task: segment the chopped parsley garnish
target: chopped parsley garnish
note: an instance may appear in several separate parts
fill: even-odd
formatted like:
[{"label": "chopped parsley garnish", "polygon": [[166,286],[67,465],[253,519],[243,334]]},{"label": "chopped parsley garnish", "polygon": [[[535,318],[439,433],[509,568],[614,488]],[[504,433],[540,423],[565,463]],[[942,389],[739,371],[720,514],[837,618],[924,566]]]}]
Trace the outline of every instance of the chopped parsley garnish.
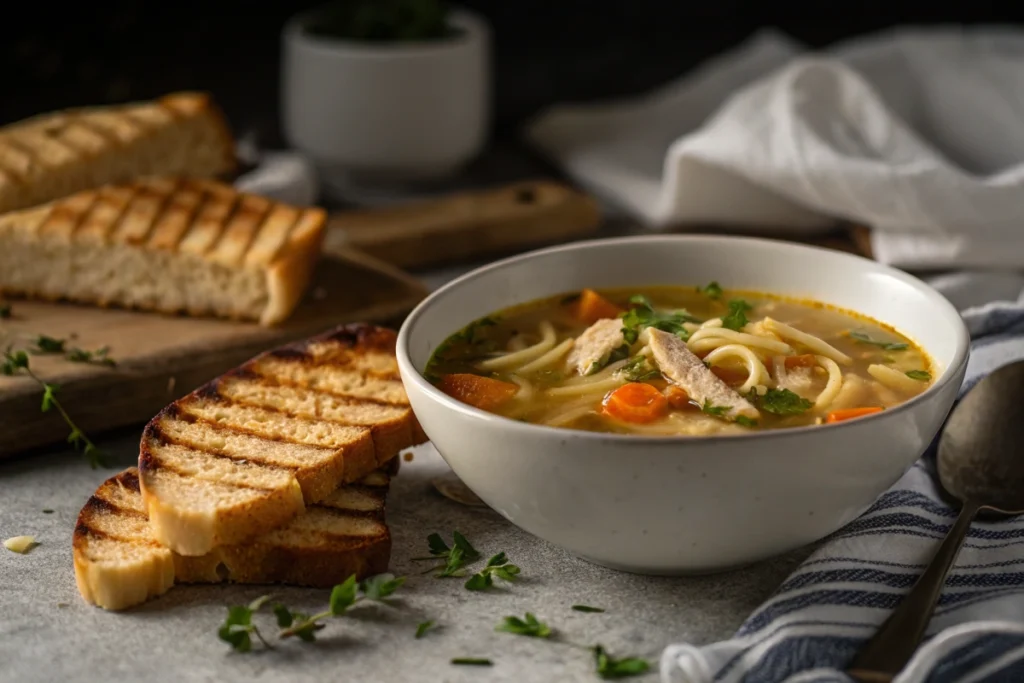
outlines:
[{"label": "chopped parsley garnish", "polygon": [[415,636],[416,639],[421,639],[434,625],[434,621],[428,620],[417,625]]},{"label": "chopped parsley garnish", "polygon": [[508,616],[504,617],[503,622],[496,627],[495,631],[508,633],[530,637],[541,638],[549,638],[552,634],[552,629],[546,624],[538,620],[534,614],[527,612],[524,619],[513,616]]},{"label": "chopped parsley garnish", "polygon": [[924,382],[931,380],[931,375],[929,372],[922,370],[912,370],[905,373],[907,377],[916,380]]},{"label": "chopped parsley garnish", "polygon": [[689,339],[690,333],[682,325],[688,322],[697,323],[701,321],[685,310],[680,310],[669,312],[660,312],[655,310],[649,300],[644,295],[635,295],[629,299],[632,306],[622,317],[623,326],[622,333],[627,344],[634,344],[643,328],[652,327],[673,334],[685,341]]},{"label": "chopped parsley garnish", "polygon": [[629,361],[622,369],[623,376],[629,381],[638,382],[661,378],[661,373],[650,365],[646,357],[641,354],[630,359]]},{"label": "chopped parsley garnish", "polygon": [[736,417],[735,422],[740,425],[746,427],[752,428],[758,425],[757,421],[744,415],[740,415]]},{"label": "chopped parsley garnish", "polygon": [[722,326],[731,330],[738,331],[748,324],[748,320],[745,314],[753,308],[746,300],[738,299],[733,299],[728,302],[729,311],[726,315],[722,317]]},{"label": "chopped parsley garnish", "polygon": [[479,591],[484,590],[493,586],[494,576],[506,582],[514,582],[521,571],[519,567],[509,562],[505,552],[500,552],[489,559],[486,566],[479,572],[473,575],[466,581],[465,586],[466,590]]},{"label": "chopped parsley garnish", "polygon": [[218,630],[218,637],[231,645],[233,649],[239,652],[249,652],[252,648],[252,636],[256,636],[266,647],[271,648],[270,644],[264,639],[259,630],[252,622],[252,616],[261,609],[264,604],[270,599],[270,595],[265,595],[244,606],[230,606],[225,621]]},{"label": "chopped parsley garnish", "polygon": [[756,401],[762,410],[778,415],[795,415],[804,413],[813,406],[812,402],[787,389],[770,389],[762,396],[756,397],[753,393],[750,398]]},{"label": "chopped parsley garnish", "polygon": [[703,294],[712,300],[716,300],[721,298],[723,291],[721,287],[717,281],[712,281],[706,286],[702,288],[698,286],[697,291]]},{"label": "chopped parsley garnish", "polygon": [[74,362],[85,363],[110,367],[116,367],[116,362],[108,356],[110,350],[108,346],[104,346],[94,351],[90,351],[79,348],[72,348],[68,350],[65,356],[68,361]]},{"label": "chopped parsley garnish", "polygon": [[66,340],[53,338],[46,335],[39,335],[32,341],[29,351],[34,354],[50,354],[63,353],[65,349]]},{"label": "chopped parsley garnish", "polygon": [[591,648],[594,655],[596,672],[602,679],[609,680],[641,675],[649,671],[650,663],[643,659],[634,657],[617,659],[608,654],[600,644]]},{"label": "chopped parsley garnish", "polygon": [[393,575],[385,573],[369,577],[360,584],[360,588],[365,598],[376,601],[381,601],[390,596],[406,582],[404,577],[394,577]]},{"label": "chopped parsley garnish", "polygon": [[716,417],[723,417],[728,412],[729,408],[726,406],[718,406],[711,403],[710,400],[705,400],[704,404],[700,407],[703,413]]},{"label": "chopped parsley garnish", "polygon": [[877,346],[887,351],[899,351],[909,349],[909,344],[902,342],[890,342],[874,339],[864,333],[858,332],[850,332],[848,336],[860,343]]},{"label": "chopped parsley garnish", "polygon": [[481,555],[460,532],[456,531],[453,534],[453,546],[449,547],[438,533],[429,534],[427,541],[431,557],[419,558],[413,558],[417,560],[444,560],[445,564],[436,566],[426,571],[441,570],[435,575],[439,578],[458,577],[465,575],[465,566],[480,559]]},{"label": "chopped parsley garnish", "polygon": [[580,612],[589,613],[603,613],[606,611],[602,608],[594,607],[580,604],[576,604],[571,607],[572,610]]}]

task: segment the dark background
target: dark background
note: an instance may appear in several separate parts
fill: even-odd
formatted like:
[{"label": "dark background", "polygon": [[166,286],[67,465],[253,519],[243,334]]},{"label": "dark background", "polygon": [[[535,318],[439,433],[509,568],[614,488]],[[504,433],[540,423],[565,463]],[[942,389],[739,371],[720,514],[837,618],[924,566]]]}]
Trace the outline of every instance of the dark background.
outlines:
[{"label": "dark background", "polygon": [[[902,1],[847,3],[786,3],[751,0],[635,0],[620,2],[537,0],[467,0],[463,4],[487,15],[494,29],[495,106],[497,132],[504,135],[537,109],[556,100],[583,100],[640,92],[676,76],[705,58],[737,44],[761,27],[774,26],[808,45],[819,47],[840,39],[902,23],[975,23],[1024,21],[1024,2],[964,2],[953,4]],[[105,3],[20,3],[16,14],[6,9],[4,37],[0,44],[0,77],[5,86],[0,97],[0,124],[61,107],[149,98],[178,89],[210,90],[224,108],[238,134],[255,131],[262,145],[280,145],[277,117],[279,32],[284,19],[319,2],[241,1],[121,1]]]}]

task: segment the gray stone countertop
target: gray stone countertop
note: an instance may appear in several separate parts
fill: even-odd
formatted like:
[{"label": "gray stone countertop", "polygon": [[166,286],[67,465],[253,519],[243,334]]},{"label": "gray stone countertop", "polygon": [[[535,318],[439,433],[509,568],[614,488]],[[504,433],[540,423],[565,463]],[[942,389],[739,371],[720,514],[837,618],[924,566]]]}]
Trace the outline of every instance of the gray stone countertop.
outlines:
[{"label": "gray stone countertop", "polygon": [[[294,608],[312,612],[326,606],[329,591],[281,587],[237,586],[180,586],[138,608],[115,614],[87,605],[77,594],[73,575],[70,543],[77,512],[93,490],[116,470],[90,470],[77,454],[67,452],[42,455],[0,465],[0,538],[31,533],[40,544],[24,556],[0,548],[0,681],[34,682],[139,681],[394,681],[539,681],[598,681],[588,652],[560,642],[548,642],[493,631],[504,616],[532,612],[555,628],[564,639],[586,645],[599,643],[616,656],[636,655],[652,660],[652,672],[638,681],[657,680],[657,660],[664,646],[676,642],[704,643],[727,637],[756,606],[770,594],[801,558],[799,553],[726,574],[685,578],[654,578],[617,572],[593,565],[524,533],[487,508],[470,507],[441,496],[430,482],[449,469],[430,445],[417,449],[394,482],[386,507],[393,538],[391,571],[409,578],[394,606],[363,605],[350,616],[330,621],[315,644],[288,641],[270,650],[236,655],[215,635],[229,605],[243,604],[267,592]],[[461,530],[485,556],[503,550],[522,570],[522,581],[481,594],[464,590],[463,581],[436,579],[410,558],[424,555],[427,535],[435,531],[450,538],[451,530]],[[131,464],[137,451],[137,434],[128,433],[104,444],[122,467]],[[486,657],[495,663],[489,668],[452,666],[454,657]],[[423,638],[413,638],[418,623],[430,619],[438,625]],[[605,608],[603,615],[571,611],[579,603]],[[267,613],[262,623],[273,633],[272,617]]]}]

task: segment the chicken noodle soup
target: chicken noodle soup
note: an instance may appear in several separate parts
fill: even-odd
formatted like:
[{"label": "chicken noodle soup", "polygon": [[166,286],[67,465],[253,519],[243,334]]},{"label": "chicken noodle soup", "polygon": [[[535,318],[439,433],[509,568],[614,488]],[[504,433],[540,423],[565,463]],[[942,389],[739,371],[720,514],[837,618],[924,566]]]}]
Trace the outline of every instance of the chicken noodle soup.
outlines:
[{"label": "chicken noodle soup", "polygon": [[815,303],[791,300],[762,293],[724,291],[716,282],[702,287],[655,287],[584,292],[520,305],[477,321],[448,338],[433,354],[425,374],[447,394],[486,411],[535,424],[594,431],[652,435],[704,435],[833,423],[870,415],[903,402],[923,392],[933,380],[927,355],[908,339],[867,317]]}]

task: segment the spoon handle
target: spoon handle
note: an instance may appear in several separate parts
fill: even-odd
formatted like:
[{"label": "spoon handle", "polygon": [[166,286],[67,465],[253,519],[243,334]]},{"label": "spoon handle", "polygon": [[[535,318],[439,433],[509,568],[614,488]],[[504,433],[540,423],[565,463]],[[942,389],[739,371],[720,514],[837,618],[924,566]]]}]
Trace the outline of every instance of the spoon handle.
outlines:
[{"label": "spoon handle", "polygon": [[913,655],[924,635],[946,580],[947,575],[955,560],[976,514],[981,506],[969,500],[963,506],[958,517],[927,567],[907,595],[874,635],[862,648],[854,660],[848,672],[856,680],[888,680],[878,677],[888,675],[889,679],[899,673]]}]

